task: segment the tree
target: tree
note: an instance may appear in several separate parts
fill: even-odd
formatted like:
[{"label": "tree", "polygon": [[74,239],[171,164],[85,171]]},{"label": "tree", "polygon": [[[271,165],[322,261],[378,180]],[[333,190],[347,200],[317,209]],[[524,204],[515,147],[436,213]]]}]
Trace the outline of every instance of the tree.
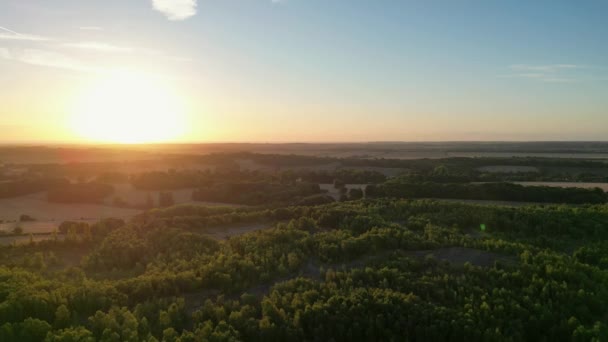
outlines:
[{"label": "tree", "polygon": [[31,318],[31,317],[25,319],[21,325],[21,337],[20,341],[31,341],[33,342],[42,341],[51,329],[51,325],[46,322],[39,319]]},{"label": "tree", "polygon": [[333,184],[334,188],[339,189],[340,189],[345,187],[345,183],[342,181],[338,179],[334,179]]},{"label": "tree", "polygon": [[70,323],[71,318],[71,314],[69,309],[68,309],[66,305],[62,304],[57,309],[55,313],[55,317],[54,326],[56,329],[60,329],[68,327]]},{"label": "tree", "polygon": [[363,190],[358,188],[351,188],[348,193],[348,198],[351,200],[357,200],[363,198]]},{"label": "tree", "polygon": [[33,217],[26,214],[21,214],[19,220],[21,222],[26,222],[37,221]]},{"label": "tree", "polygon": [[69,328],[49,333],[46,337],[45,342],[95,342],[95,339],[93,335],[90,331],[83,327],[77,327],[73,328]]}]

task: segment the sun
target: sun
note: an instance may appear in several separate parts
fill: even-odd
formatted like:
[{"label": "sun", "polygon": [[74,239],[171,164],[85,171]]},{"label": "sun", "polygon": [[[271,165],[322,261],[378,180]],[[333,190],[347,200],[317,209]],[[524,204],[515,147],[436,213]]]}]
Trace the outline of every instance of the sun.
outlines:
[{"label": "sun", "polygon": [[122,71],[112,73],[99,79],[79,95],[72,112],[72,125],[77,135],[88,141],[112,143],[123,143],[128,144],[162,142],[170,141],[180,137],[184,132],[185,127],[183,106],[179,97],[167,84],[160,79],[143,74]]}]

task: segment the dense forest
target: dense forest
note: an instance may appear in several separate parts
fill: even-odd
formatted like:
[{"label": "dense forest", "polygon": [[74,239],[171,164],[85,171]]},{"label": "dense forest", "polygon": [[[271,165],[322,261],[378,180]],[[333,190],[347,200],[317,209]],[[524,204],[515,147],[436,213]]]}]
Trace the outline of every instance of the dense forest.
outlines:
[{"label": "dense forest", "polygon": [[491,200],[525,202],[560,203],[585,204],[584,203],[598,204],[608,202],[608,195],[601,189],[567,188],[543,186],[526,186],[509,183],[484,183],[480,184],[460,183],[413,182],[408,180],[397,179],[378,186],[369,185],[366,189],[368,196],[373,197],[427,198],[469,199],[478,200]]},{"label": "dense forest", "polygon": [[[532,206],[515,208],[447,203],[428,200],[367,199],[314,206],[224,208],[220,207],[179,206],[147,211],[129,221],[105,220],[95,224],[65,224],[64,238],[0,248],[0,341],[210,341],[327,340],[342,341],[399,340],[422,341],[607,341],[608,289],[608,250],[603,242],[608,236],[608,211],[606,206]],[[209,231],[258,224],[269,228],[235,235],[225,240],[210,237]]]}]

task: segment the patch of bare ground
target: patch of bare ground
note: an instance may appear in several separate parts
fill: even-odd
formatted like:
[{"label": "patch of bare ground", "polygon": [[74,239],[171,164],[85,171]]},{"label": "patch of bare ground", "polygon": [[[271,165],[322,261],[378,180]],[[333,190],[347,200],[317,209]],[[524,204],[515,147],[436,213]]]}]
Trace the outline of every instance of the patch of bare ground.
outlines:
[{"label": "patch of bare ground", "polygon": [[[117,200],[122,201],[132,206],[144,206],[150,196],[156,204],[157,204],[160,191],[139,190],[130,184],[126,183],[122,183],[120,184],[113,184],[114,192],[103,200],[105,205],[114,205]],[[210,202],[198,202],[192,200],[192,193],[197,188],[187,188],[183,189],[162,191],[171,193],[175,204],[177,205],[186,204],[191,204],[211,206],[239,206],[237,205],[224,203]]]}]

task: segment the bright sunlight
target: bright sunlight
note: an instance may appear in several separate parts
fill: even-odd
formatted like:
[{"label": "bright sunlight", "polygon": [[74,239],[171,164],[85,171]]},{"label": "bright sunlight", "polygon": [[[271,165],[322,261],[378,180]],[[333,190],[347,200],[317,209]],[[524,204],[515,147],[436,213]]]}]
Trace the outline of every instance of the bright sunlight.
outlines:
[{"label": "bright sunlight", "polygon": [[120,143],[139,143],[162,142],[175,139],[184,134],[185,122],[183,105],[174,91],[159,79],[143,74],[122,71],[112,73],[108,76],[99,79],[81,94],[77,100],[72,115],[72,125],[77,134],[87,140],[95,142]]}]

